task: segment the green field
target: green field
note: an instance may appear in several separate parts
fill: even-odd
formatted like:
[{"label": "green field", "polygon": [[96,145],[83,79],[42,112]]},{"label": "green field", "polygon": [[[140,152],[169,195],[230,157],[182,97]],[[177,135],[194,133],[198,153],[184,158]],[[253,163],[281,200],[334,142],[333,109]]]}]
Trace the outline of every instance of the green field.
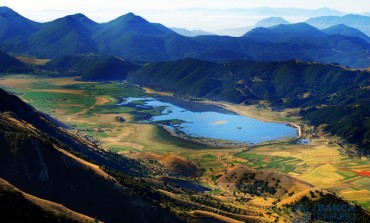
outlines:
[{"label": "green field", "polygon": [[302,163],[302,160],[291,157],[287,157],[273,156],[256,154],[252,152],[244,152],[236,155],[236,157],[239,157],[248,160],[251,167],[257,169],[265,169],[282,172],[285,173],[289,173],[294,171],[297,163]]}]

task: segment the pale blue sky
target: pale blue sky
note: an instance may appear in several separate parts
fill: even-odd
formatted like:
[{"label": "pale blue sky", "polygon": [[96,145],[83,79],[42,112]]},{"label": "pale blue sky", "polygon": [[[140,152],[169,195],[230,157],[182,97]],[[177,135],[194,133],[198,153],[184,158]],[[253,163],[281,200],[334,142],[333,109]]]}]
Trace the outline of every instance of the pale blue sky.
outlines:
[{"label": "pale blue sky", "polygon": [[265,6],[274,7],[282,7],[315,8],[328,7],[343,11],[356,12],[363,12],[370,8],[370,1],[366,0],[129,0],[125,1],[113,0],[0,0],[0,5],[7,5],[14,8],[34,10],[41,9],[55,9],[78,10],[89,10],[99,8],[110,8],[133,9],[164,9],[187,8],[197,7],[198,8],[249,8]]},{"label": "pale blue sky", "polygon": [[[106,22],[128,12],[133,12],[153,22],[159,22],[170,27],[182,27],[190,29],[202,29],[212,31],[223,29],[250,26],[254,24],[257,20],[267,16],[265,15],[257,16],[238,13],[225,13],[218,11],[196,10],[198,11],[178,10],[189,8],[217,9],[252,8],[268,6],[266,7],[283,8],[290,7],[312,9],[327,7],[347,13],[359,13],[370,12],[370,0],[129,0],[125,1],[119,0],[0,0],[0,6],[8,6],[23,15],[33,20],[42,22],[52,20],[70,14],[81,12],[97,22]],[[299,17],[291,15],[284,17],[292,22],[303,21],[308,18],[304,16]]]}]

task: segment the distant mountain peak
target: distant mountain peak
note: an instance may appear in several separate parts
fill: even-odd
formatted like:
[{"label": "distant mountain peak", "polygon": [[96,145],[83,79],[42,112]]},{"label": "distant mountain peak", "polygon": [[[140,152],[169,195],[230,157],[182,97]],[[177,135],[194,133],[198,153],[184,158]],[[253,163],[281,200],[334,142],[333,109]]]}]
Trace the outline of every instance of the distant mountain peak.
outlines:
[{"label": "distant mountain peak", "polygon": [[142,24],[150,24],[150,22],[149,22],[140,16],[133,14],[135,13],[130,12],[128,13],[123,15],[105,24],[120,24],[124,25],[135,24],[135,25]]},{"label": "distant mountain peak", "polygon": [[70,17],[83,24],[84,25],[91,27],[97,26],[100,25],[96,22],[92,20],[85,15],[81,13],[77,13],[77,14],[70,15]]},{"label": "distant mountain peak", "polygon": [[70,15],[60,18],[58,18],[50,22],[44,23],[44,27],[46,25],[54,24],[52,23],[68,24],[73,24],[79,21],[75,20],[77,19],[72,15]]},{"label": "distant mountain peak", "polygon": [[277,31],[298,32],[305,32],[309,31],[314,32],[321,32],[320,30],[315,27],[303,22],[299,22],[301,23],[287,24],[282,24],[271,27],[272,30]]},{"label": "distant mountain peak", "polygon": [[5,14],[7,13],[18,14],[10,8],[5,6],[0,6],[0,14]]},{"label": "distant mountain peak", "polygon": [[146,20],[140,16],[134,14],[134,13],[130,12],[102,25],[103,25],[102,32],[106,35],[118,35],[122,35],[122,33],[137,33],[153,35],[162,35],[167,34],[172,32],[167,28],[162,25],[157,24],[153,24]]},{"label": "distant mountain peak", "polygon": [[343,18],[350,17],[358,17],[356,18],[368,17],[366,16],[355,14],[351,14],[353,13],[342,16]]},{"label": "distant mountain peak", "polygon": [[2,7],[0,7],[0,18],[3,17],[20,17],[25,18],[19,14],[15,11],[8,7],[4,6]]},{"label": "distant mountain peak", "polygon": [[117,18],[117,19],[121,19],[121,20],[125,19],[126,20],[134,20],[141,21],[145,22],[143,21],[147,22],[147,20],[146,20],[140,16],[137,15],[131,12],[128,13],[123,15]]},{"label": "distant mountain peak", "polygon": [[270,17],[260,20],[263,21],[274,21],[278,20],[279,21],[283,21],[287,22],[284,18],[280,17]]},{"label": "distant mountain peak", "polygon": [[100,25],[83,14],[79,13],[71,15],[64,16],[66,17],[59,18],[44,24],[62,24],[70,26],[77,27],[81,25],[88,28],[94,28],[92,27]]},{"label": "distant mountain peak", "polygon": [[13,10],[5,6],[4,7],[0,7],[0,41],[1,41],[12,38],[22,36],[28,36],[38,30],[40,25],[39,23],[32,21],[22,16]]},{"label": "distant mountain peak", "polygon": [[344,24],[339,24],[337,25],[332,26],[333,29],[334,27],[337,28],[352,28]]},{"label": "distant mountain peak", "polygon": [[257,40],[270,41],[275,40],[280,38],[284,39],[289,38],[312,37],[324,36],[325,34],[316,28],[305,23],[296,23],[294,24],[282,24],[274,26],[268,28],[262,27],[258,27],[248,32],[244,35],[244,37],[248,37]]},{"label": "distant mountain peak", "polygon": [[77,17],[86,17],[87,18],[84,14],[80,13],[77,13],[70,16]]},{"label": "distant mountain peak", "polygon": [[88,17],[81,13],[77,13],[69,16],[73,18],[76,19],[90,19]]},{"label": "distant mountain peak", "polygon": [[249,36],[258,35],[265,35],[273,33],[273,31],[271,29],[263,27],[257,27],[249,31],[244,35],[245,37]]},{"label": "distant mountain peak", "polygon": [[344,24],[338,24],[325,29],[322,29],[322,33],[323,32],[329,35],[339,35],[351,37],[357,37],[365,40],[368,42],[370,42],[370,37],[365,34],[358,29],[354,28]]},{"label": "distant mountain peak", "polygon": [[[58,19],[77,19],[75,20],[80,19],[89,19],[89,18],[85,16],[85,15],[81,13],[77,13],[77,14],[68,15]],[[56,20],[58,20],[57,18]]]},{"label": "distant mountain peak", "polygon": [[256,23],[254,27],[264,27],[266,28],[282,24],[291,24],[288,21],[281,17],[270,17],[261,20]]},{"label": "distant mountain peak", "polygon": [[124,15],[125,16],[130,17],[134,17],[138,15],[133,14],[135,13],[130,12]]}]

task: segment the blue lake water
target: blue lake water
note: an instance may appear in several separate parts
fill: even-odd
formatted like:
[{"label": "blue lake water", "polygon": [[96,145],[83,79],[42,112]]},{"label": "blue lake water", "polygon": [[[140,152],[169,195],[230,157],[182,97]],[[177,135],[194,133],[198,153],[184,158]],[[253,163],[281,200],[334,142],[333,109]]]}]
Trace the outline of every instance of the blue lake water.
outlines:
[{"label": "blue lake water", "polygon": [[216,139],[234,141],[232,142],[252,143],[254,144],[263,142],[297,137],[297,129],[288,125],[280,123],[265,122],[252,118],[239,115],[224,109],[218,106],[186,101],[170,97],[140,98],[128,97],[130,98],[124,98],[122,103],[117,104],[123,106],[132,104],[139,109],[158,108],[163,108],[160,115],[157,115],[146,121],[154,123],[159,121],[178,120],[184,121],[177,124],[168,124],[165,126],[172,130],[180,131],[188,136],[195,137]]}]

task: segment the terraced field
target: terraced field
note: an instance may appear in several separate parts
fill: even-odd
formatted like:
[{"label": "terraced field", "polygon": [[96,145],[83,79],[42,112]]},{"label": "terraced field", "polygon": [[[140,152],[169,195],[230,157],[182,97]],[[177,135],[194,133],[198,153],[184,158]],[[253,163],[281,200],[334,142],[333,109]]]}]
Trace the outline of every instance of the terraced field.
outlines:
[{"label": "terraced field", "polygon": [[[350,158],[340,153],[338,146],[334,144],[326,144],[324,139],[313,140],[311,144],[299,145],[282,144],[279,146],[270,146],[260,147],[235,155],[238,157],[245,159],[248,165],[254,168],[269,169],[287,173],[298,178],[311,183],[319,187],[331,190],[339,194],[345,198],[365,207],[370,208],[369,204],[370,178],[366,174],[366,170],[370,170],[370,165],[368,161],[364,159]],[[358,191],[362,191],[363,195],[360,197]],[[288,168],[283,170],[283,166]],[[277,168],[281,166],[280,170]]]}]

